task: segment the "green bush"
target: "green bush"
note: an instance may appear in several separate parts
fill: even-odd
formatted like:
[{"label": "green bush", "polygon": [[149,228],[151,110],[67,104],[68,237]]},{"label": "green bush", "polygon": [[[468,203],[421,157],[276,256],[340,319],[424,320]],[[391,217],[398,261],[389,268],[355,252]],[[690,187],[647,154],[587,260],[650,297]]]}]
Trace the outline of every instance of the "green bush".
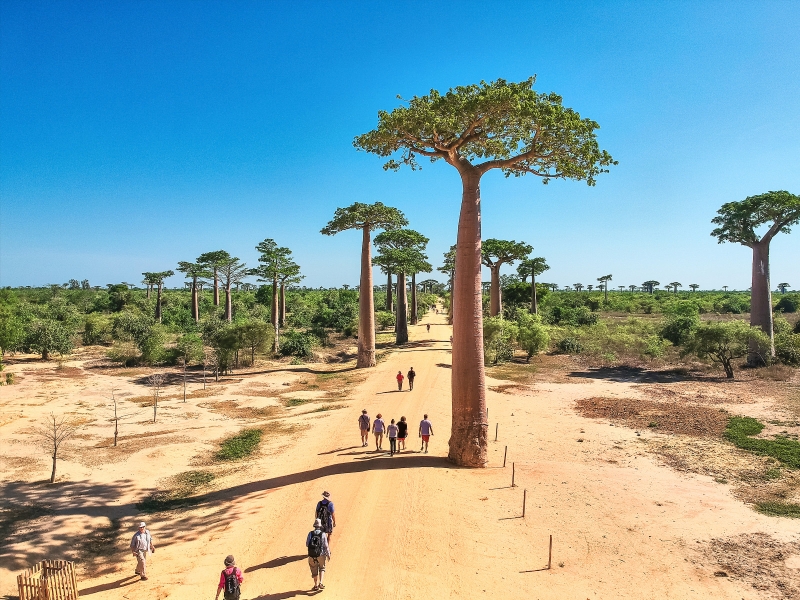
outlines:
[{"label": "green bush", "polygon": [[377,311],[375,314],[376,329],[381,330],[385,330],[391,327],[394,327],[396,323],[396,317],[395,313],[386,311]]},{"label": "green bush", "polygon": [[515,323],[504,319],[499,316],[484,319],[484,357],[486,365],[496,365],[501,363],[510,361],[513,357],[516,338],[518,329]]},{"label": "green bush", "polygon": [[302,332],[295,330],[288,330],[281,336],[280,347],[280,353],[284,356],[292,356],[300,358],[307,358],[312,356],[313,350],[317,340],[313,334]]},{"label": "green bush", "polygon": [[92,313],[87,316],[84,326],[84,330],[82,336],[82,340],[83,344],[88,346],[93,345],[109,344],[113,341],[111,321],[107,316],[96,313]]},{"label": "green bush", "polygon": [[215,459],[219,461],[226,461],[239,460],[248,456],[256,450],[261,440],[263,433],[261,429],[246,429],[233,436],[228,438],[221,443],[220,448],[215,455]]},{"label": "green bush", "polygon": [[787,294],[782,296],[775,306],[773,311],[780,311],[786,313],[796,313],[800,307],[800,294]]},{"label": "green bush", "polygon": [[800,366],[800,334],[794,333],[784,333],[774,336],[776,357],[785,364],[793,366]]},{"label": "green bush", "polygon": [[586,306],[571,307],[567,306],[553,306],[543,314],[543,318],[548,324],[579,326],[593,325],[597,323],[599,318],[597,314],[593,312]]},{"label": "green bush", "polygon": [[765,349],[769,339],[762,331],[742,321],[735,320],[726,322],[704,323],[699,326],[685,345],[684,354],[692,353],[702,359],[708,358],[722,366],[728,378],[734,378],[733,361],[748,354],[749,343],[754,342]]},{"label": "green bush", "polygon": [[574,337],[569,336],[560,340],[557,344],[557,348],[560,353],[567,354],[578,354],[582,351],[582,347],[579,341]]}]

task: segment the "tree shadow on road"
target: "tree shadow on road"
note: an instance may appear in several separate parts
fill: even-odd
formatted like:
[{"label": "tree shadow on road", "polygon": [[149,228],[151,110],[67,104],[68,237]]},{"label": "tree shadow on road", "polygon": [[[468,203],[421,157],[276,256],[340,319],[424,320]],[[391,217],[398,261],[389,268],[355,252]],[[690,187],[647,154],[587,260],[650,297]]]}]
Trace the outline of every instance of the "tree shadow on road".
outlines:
[{"label": "tree shadow on road", "polygon": [[252,599],[254,600],[284,600],[301,596],[315,596],[322,591],[302,590],[292,590],[294,591],[289,591],[272,594],[267,594],[258,596]]},{"label": "tree shadow on road", "polygon": [[303,560],[308,557],[305,555],[296,555],[292,556],[282,556],[256,566],[251,566],[244,570],[245,573],[249,573],[261,569],[270,569],[279,567],[298,561]]},{"label": "tree shadow on road", "polygon": [[139,575],[131,575],[118,580],[102,584],[87,588],[79,589],[79,595],[81,597],[90,595],[101,592],[124,587],[137,583],[140,579]]},{"label": "tree shadow on road", "polygon": [[700,373],[681,368],[665,370],[650,370],[640,367],[622,365],[615,367],[604,367],[590,368],[586,371],[574,371],[569,373],[567,377],[591,379],[602,379],[624,383],[628,382],[643,383],[676,383],[688,381],[724,381],[724,378],[710,377]]}]

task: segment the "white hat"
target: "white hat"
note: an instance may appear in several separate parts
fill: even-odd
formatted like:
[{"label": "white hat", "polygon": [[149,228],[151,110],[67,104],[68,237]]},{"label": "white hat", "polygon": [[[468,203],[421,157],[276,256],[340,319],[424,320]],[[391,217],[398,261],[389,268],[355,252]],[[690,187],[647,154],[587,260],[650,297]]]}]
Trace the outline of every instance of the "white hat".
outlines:
[{"label": "white hat", "polygon": [[314,523],[314,527],[321,527],[322,525],[321,520],[318,518],[316,518]]},{"label": "white hat", "polygon": [[146,527],[146,523],[144,522],[140,522],[138,526],[140,528],[144,528]]}]

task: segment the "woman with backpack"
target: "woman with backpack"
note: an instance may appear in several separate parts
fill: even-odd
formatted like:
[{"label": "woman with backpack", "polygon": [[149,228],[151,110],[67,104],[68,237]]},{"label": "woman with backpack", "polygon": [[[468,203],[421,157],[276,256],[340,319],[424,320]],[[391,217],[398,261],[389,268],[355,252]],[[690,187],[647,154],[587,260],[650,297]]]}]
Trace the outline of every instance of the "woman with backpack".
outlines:
[{"label": "woman with backpack", "polygon": [[307,535],[306,545],[308,549],[308,563],[311,571],[311,575],[314,580],[314,585],[311,591],[316,591],[321,590],[325,587],[323,582],[327,561],[331,556],[327,535],[323,529],[323,525],[319,518],[314,521],[314,529]]},{"label": "woman with backpack", "polygon": [[406,449],[405,444],[408,432],[408,425],[404,416],[401,416],[400,420],[397,425],[398,427],[398,452],[402,449]]},{"label": "woman with backpack", "polygon": [[224,600],[239,600],[241,593],[240,585],[243,583],[243,576],[242,572],[235,564],[235,560],[233,555],[229,555],[224,559],[225,568],[221,573],[215,600],[219,599],[220,592],[224,592],[223,596]]}]

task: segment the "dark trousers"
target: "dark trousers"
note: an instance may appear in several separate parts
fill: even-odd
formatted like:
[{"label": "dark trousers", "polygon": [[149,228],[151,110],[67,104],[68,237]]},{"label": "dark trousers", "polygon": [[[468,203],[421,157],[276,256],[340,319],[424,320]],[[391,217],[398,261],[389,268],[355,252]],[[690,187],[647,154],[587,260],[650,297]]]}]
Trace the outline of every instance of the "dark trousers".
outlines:
[{"label": "dark trousers", "polygon": [[390,447],[390,454],[394,454],[397,450],[397,438],[393,437],[389,437]]},{"label": "dark trousers", "polygon": [[409,389],[412,390],[413,390],[414,383],[414,379],[412,378],[408,378]]}]

